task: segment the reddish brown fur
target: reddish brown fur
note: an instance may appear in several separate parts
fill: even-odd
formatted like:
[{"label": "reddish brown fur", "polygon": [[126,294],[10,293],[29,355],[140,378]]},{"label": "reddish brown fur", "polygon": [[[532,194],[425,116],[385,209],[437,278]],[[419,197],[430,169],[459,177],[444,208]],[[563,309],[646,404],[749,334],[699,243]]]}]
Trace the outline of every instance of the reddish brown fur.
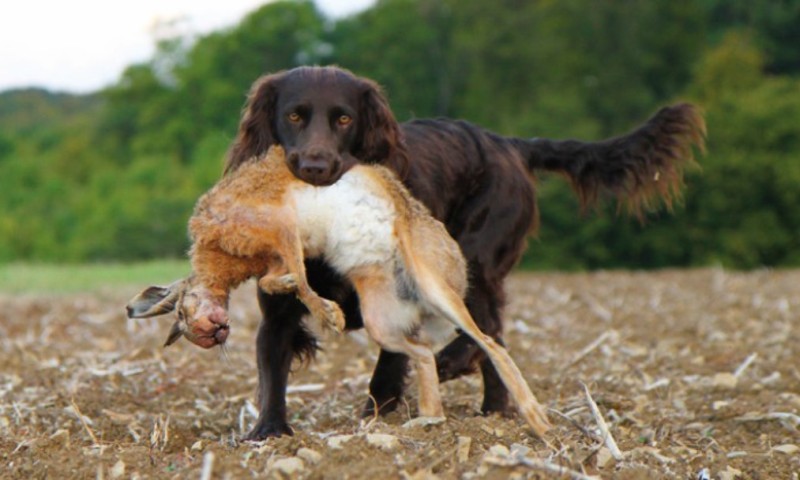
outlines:
[{"label": "reddish brown fur", "polygon": [[[420,202],[414,199],[390,171],[382,167],[357,167],[343,189],[318,189],[296,179],[287,168],[281,147],[272,147],[264,159],[252,161],[221,181],[199,200],[189,226],[194,242],[191,252],[194,275],[179,287],[186,290],[177,303],[186,337],[205,348],[214,344],[217,326],[227,327],[227,317],[223,315],[230,289],[251,276],[259,276],[259,286],[266,291],[293,290],[317,317],[344,321],[337,307],[333,316],[329,301],[319,298],[308,286],[303,265],[303,248],[317,249],[315,238],[321,239],[322,252],[355,287],[359,297],[365,326],[371,337],[384,349],[409,355],[418,373],[420,415],[443,416],[433,349],[447,331],[461,330],[476,341],[492,361],[528,424],[541,436],[549,428],[546,415],[506,350],[479,330],[462,301],[467,289],[466,264],[459,248],[441,223],[434,219]],[[316,214],[344,214],[351,223],[330,223]],[[185,300],[191,296],[198,308],[186,309]],[[329,202],[336,202],[337,210],[325,209]],[[302,218],[299,210],[313,214],[311,218]],[[292,278],[288,285],[280,286],[285,278]],[[368,215],[357,219],[357,213]]]},{"label": "reddish brown fur", "polygon": [[132,300],[128,308],[130,316],[149,316],[176,309],[179,317],[166,344],[172,343],[181,334],[200,347],[209,348],[224,342],[228,330],[227,304],[230,291],[249,278],[257,277],[260,289],[272,293],[295,293],[317,319],[340,331],[344,329],[344,317],[338,305],[317,295],[307,284],[303,262],[303,254],[291,209],[287,207],[285,197],[292,185],[306,186],[286,169],[282,148],[275,147],[265,160],[253,163],[222,180],[199,199],[189,223],[189,231],[194,242],[190,251],[193,274],[182,282],[177,282],[163,291],[163,296],[174,296],[169,309],[153,310],[151,293],[162,287],[150,287]]}]

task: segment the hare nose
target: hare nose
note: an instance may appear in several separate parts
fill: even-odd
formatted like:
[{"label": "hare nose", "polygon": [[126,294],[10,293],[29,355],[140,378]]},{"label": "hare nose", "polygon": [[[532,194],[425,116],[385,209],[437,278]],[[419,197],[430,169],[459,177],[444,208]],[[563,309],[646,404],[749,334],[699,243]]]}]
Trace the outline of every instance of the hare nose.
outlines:
[{"label": "hare nose", "polygon": [[214,334],[214,338],[218,344],[224,344],[230,332],[230,329],[228,325],[219,325],[215,333]]}]

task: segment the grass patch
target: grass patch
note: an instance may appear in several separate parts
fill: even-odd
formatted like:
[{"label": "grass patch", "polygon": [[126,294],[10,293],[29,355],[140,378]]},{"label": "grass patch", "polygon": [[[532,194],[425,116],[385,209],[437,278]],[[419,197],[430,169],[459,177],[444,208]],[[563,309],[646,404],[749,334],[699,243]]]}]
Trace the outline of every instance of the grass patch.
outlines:
[{"label": "grass patch", "polygon": [[190,267],[188,260],[160,260],[137,263],[61,264],[33,264],[15,263],[0,265],[0,293],[49,293],[56,294],[97,291],[106,288],[113,288],[125,286],[135,286],[144,287],[151,284],[166,284],[189,273]]}]

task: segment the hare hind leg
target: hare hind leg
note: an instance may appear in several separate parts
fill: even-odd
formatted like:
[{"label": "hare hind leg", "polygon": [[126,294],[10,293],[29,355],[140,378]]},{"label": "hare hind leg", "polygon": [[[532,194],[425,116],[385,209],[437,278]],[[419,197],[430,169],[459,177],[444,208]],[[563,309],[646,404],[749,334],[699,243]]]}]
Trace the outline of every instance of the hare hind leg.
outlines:
[{"label": "hare hind leg", "polygon": [[358,294],[364,325],[371,338],[385,350],[406,355],[410,358],[417,373],[419,396],[419,415],[426,417],[444,417],[434,353],[428,344],[408,333],[419,331],[420,313],[418,306],[412,303],[402,301],[394,294],[397,290],[393,276],[384,272],[378,267],[350,277]]},{"label": "hare hind leg", "polygon": [[450,318],[452,322],[473,339],[486,353],[515,402],[521,414],[527,422],[541,438],[550,427],[545,408],[538,401],[525,380],[523,376],[506,349],[495,341],[492,337],[481,332],[470,315],[465,305],[455,292],[442,287],[439,291],[443,293],[440,297],[429,297],[441,313]]},{"label": "hare hind leg", "polygon": [[410,357],[417,373],[418,391],[419,415],[425,417],[443,417],[444,413],[439,386],[439,381],[435,361],[435,356],[430,348],[415,341],[407,337],[404,351],[402,352]]}]

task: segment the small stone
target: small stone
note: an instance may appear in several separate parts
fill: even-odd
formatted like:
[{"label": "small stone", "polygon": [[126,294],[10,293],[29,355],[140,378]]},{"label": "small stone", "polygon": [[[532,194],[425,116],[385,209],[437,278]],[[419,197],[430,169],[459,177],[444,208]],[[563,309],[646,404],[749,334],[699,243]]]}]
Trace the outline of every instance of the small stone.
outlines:
[{"label": "small stone", "polygon": [[395,449],[399,446],[398,438],[392,435],[386,434],[374,433],[376,434],[367,434],[366,439],[367,443],[372,446],[377,447],[385,451],[391,451]]},{"label": "small stone", "polygon": [[705,359],[702,355],[694,357],[690,361],[690,363],[694,365],[704,365],[705,363]]},{"label": "small stone", "polygon": [[785,400],[788,400],[791,404],[797,408],[800,408],[800,395],[790,392],[784,392],[780,394],[779,393],[779,397]]},{"label": "small stone", "polygon": [[734,375],[730,373],[724,372],[724,373],[716,373],[712,379],[712,385],[717,388],[730,389],[735,388],[738,382],[738,378]]},{"label": "small stone", "polygon": [[110,478],[113,479],[121,478],[125,474],[126,466],[122,460],[118,460],[110,470]]},{"label": "small stone", "polygon": [[335,435],[327,438],[327,444],[329,448],[336,449],[341,449],[343,444],[349,441],[354,435]]},{"label": "small stone", "polygon": [[712,409],[716,411],[724,408],[730,405],[730,401],[721,400],[720,401],[716,401],[712,403]]},{"label": "small stone", "polygon": [[312,449],[303,447],[298,450],[296,454],[301,459],[310,464],[315,464],[319,463],[322,459],[322,454]]},{"label": "small stone", "polygon": [[513,443],[510,447],[511,456],[518,458],[527,456],[531,451],[530,447],[517,443]]},{"label": "small stone", "polygon": [[491,465],[508,467],[516,465],[519,461],[516,459],[511,457],[511,451],[504,445],[500,444],[496,444],[491,446],[481,459],[481,465]]},{"label": "small stone", "polygon": [[287,475],[291,476],[303,471],[305,468],[303,461],[297,457],[288,457],[279,459],[273,462],[271,468]]},{"label": "small stone", "polygon": [[440,424],[445,422],[445,417],[418,417],[404,423],[402,426],[404,428],[412,428],[418,426],[424,426],[435,425]]},{"label": "small stone", "polygon": [[784,444],[773,447],[772,450],[782,453],[790,455],[800,451],[800,447],[796,445],[792,444]]},{"label": "small stone", "polygon": [[496,444],[489,448],[489,453],[495,456],[500,457],[509,457],[510,453],[509,449],[504,445],[500,444]]},{"label": "small stone", "polygon": [[465,463],[469,458],[469,454],[471,446],[472,441],[471,437],[463,436],[459,436],[457,440],[457,449],[456,458],[458,463]]},{"label": "small stone", "polygon": [[191,451],[202,451],[203,447],[203,441],[201,440],[197,440],[199,441],[194,442],[190,448]]}]

